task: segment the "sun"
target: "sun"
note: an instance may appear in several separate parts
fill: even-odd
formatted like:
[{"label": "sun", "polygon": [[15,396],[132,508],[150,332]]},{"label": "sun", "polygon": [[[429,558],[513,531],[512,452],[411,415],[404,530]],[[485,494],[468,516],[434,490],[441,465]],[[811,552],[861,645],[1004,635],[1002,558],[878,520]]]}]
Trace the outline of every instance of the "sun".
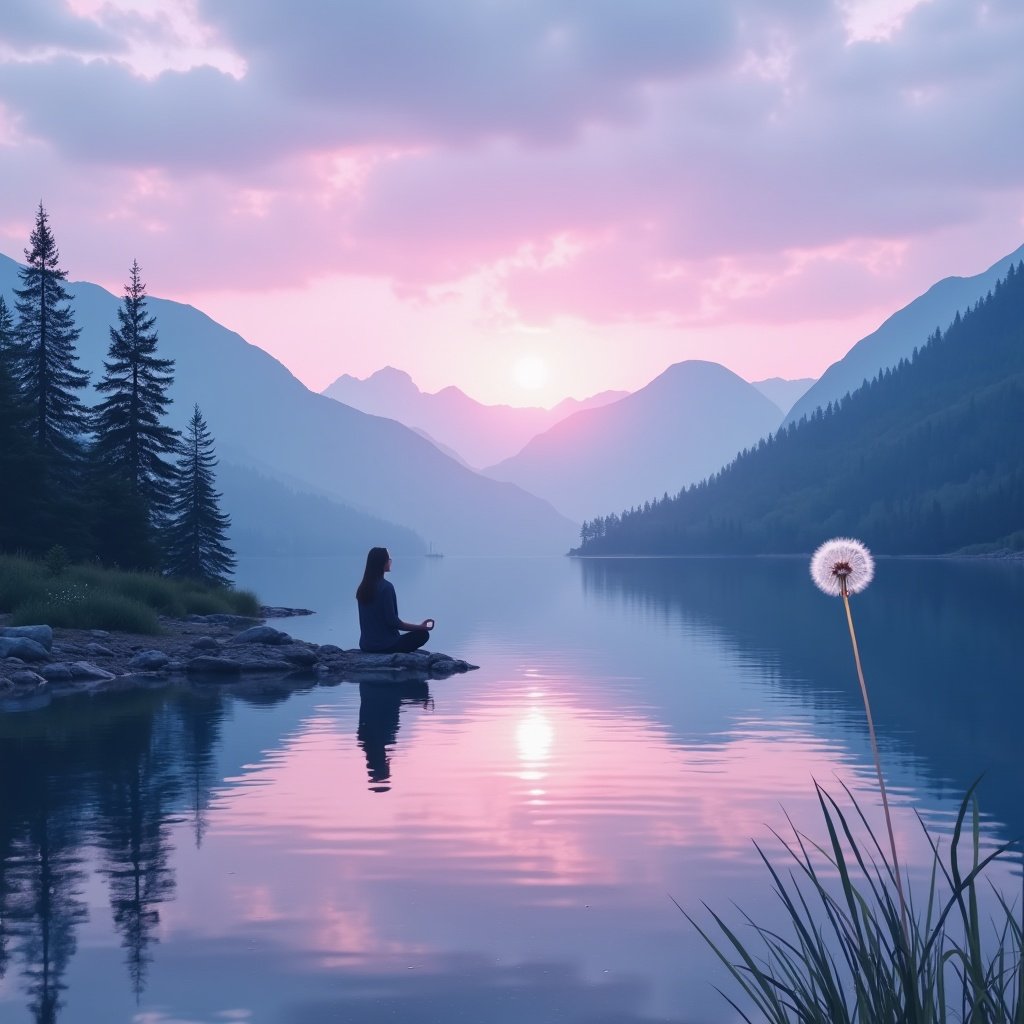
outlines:
[{"label": "sun", "polygon": [[544,387],[548,380],[548,368],[544,359],[533,353],[528,353],[519,357],[513,366],[513,375],[516,383],[521,387],[528,390],[538,390]]}]

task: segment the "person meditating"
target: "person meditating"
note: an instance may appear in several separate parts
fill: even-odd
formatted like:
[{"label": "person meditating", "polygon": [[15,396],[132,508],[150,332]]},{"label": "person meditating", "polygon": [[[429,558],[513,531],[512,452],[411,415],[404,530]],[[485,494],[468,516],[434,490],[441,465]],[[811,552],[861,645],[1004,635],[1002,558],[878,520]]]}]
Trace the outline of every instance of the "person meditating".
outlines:
[{"label": "person meditating", "polygon": [[396,592],[392,584],[383,577],[391,568],[391,558],[386,548],[374,547],[368,552],[364,574],[356,593],[360,626],[360,651],[376,653],[413,652],[425,645],[434,626],[434,620],[428,619],[417,625],[402,622],[398,616]]}]

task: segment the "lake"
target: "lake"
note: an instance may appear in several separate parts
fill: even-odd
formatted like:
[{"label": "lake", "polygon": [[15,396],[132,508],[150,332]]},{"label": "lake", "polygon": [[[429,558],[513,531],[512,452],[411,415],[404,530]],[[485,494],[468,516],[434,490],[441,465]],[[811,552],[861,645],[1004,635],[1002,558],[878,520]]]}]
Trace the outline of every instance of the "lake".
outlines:
[{"label": "lake", "polygon": [[[700,916],[702,901],[736,918],[733,902],[764,922],[779,921],[778,907],[752,841],[774,850],[770,829],[786,829],[787,818],[824,841],[813,780],[839,795],[848,784],[876,825],[880,818],[870,747],[841,603],[813,589],[804,559],[621,560],[409,558],[396,554],[393,573],[402,618],[438,620],[431,647],[480,665],[480,671],[428,683],[309,686],[291,694],[230,696],[210,687],[63,699],[43,710],[0,716],[0,1021],[75,1024],[324,1024],[342,1021],[495,1024],[651,1024],[732,1021],[736,1016],[713,987],[724,982],[713,957],[672,901]],[[919,882],[929,853],[916,816],[946,835],[963,791],[979,775],[985,846],[1024,834],[1023,681],[1017,635],[1024,605],[1024,568],[1019,563],[880,560],[872,587],[852,600],[902,857]],[[323,560],[245,560],[238,579],[270,602],[316,608],[317,615],[277,623],[302,639],[355,646],[356,562]],[[991,876],[1020,892],[1020,866],[1007,860]]]}]

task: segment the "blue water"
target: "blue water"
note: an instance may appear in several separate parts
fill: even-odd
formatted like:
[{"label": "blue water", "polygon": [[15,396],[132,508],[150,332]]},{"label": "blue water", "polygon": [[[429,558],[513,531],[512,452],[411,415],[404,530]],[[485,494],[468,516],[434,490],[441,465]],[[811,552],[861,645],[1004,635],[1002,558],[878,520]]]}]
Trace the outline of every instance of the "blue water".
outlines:
[{"label": "blue water", "polygon": [[[873,763],[841,604],[814,591],[802,560],[401,559],[392,573],[403,619],[438,621],[431,647],[476,663],[480,671],[427,684],[311,686],[289,694],[228,695],[210,686],[61,700],[41,711],[0,717],[0,1021],[102,1024],[422,1022],[633,1024],[735,1020],[713,985],[725,983],[715,960],[672,901],[699,915],[702,901],[729,913],[734,902],[764,922],[778,921],[778,908],[751,840],[773,847],[770,829],[794,824],[821,837],[813,780],[838,794],[845,782],[880,823]],[[1024,604],[1024,569],[1020,565],[882,560],[871,588],[853,602],[902,858],[914,880],[925,870],[928,851],[916,814],[938,834],[948,833],[961,793],[979,775],[986,847],[1024,833],[1024,760],[1019,755],[1024,690],[1015,635]],[[280,623],[300,638],[352,647],[356,641],[353,593],[361,566],[330,560],[244,562],[238,576],[270,602],[315,607],[317,614]],[[992,875],[999,885],[1020,886],[1019,869],[1009,860]]]}]

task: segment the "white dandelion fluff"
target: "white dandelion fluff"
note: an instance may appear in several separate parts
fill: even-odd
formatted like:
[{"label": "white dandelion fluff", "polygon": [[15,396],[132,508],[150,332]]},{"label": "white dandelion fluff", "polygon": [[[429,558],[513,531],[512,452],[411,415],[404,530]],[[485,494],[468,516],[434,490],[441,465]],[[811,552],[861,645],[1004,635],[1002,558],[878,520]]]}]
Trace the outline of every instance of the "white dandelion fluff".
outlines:
[{"label": "white dandelion fluff", "polygon": [[814,552],[810,565],[810,574],[816,586],[829,596],[843,596],[844,590],[847,595],[862,592],[874,577],[874,561],[868,549],[860,541],[850,538],[835,538],[825,542]]}]

